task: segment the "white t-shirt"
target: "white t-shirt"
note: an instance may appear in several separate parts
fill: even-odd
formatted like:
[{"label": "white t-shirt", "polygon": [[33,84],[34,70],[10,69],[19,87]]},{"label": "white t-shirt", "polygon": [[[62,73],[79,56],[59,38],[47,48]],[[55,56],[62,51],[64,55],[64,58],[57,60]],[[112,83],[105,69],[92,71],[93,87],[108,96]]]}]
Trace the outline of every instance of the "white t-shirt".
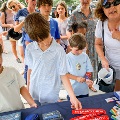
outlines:
[{"label": "white t-shirt", "polygon": [[[78,55],[74,55],[70,52],[66,55],[67,63],[67,68],[69,73],[76,76],[85,77],[86,72],[93,72],[93,68],[91,64],[90,60],[87,54],[85,53],[84,52]],[[71,79],[70,81],[74,92],[76,96],[83,95],[85,95],[89,93],[88,86],[86,83],[87,82],[80,83],[82,82],[76,82],[78,81],[74,80]]]},{"label": "white t-shirt", "polygon": [[[108,60],[110,65],[114,68],[120,70],[120,41],[116,40],[118,39],[113,39],[112,37],[112,33],[110,31],[108,27],[108,21],[106,21],[108,20],[104,21],[104,39],[105,51],[105,55]],[[97,38],[102,38],[102,22],[100,21],[99,20],[96,26],[95,35]],[[120,30],[120,25],[119,27],[119,32]]]},{"label": "white t-shirt", "polygon": [[24,86],[25,84],[25,80],[23,78],[15,68],[9,67],[4,67],[3,71],[0,75],[0,113],[10,111],[22,109],[24,108],[24,106],[20,96],[20,88]]},{"label": "white t-shirt", "polygon": [[[66,32],[67,24],[68,19],[67,18],[63,21],[61,22],[57,19],[59,18],[55,18],[55,19],[58,23],[58,24],[60,35],[65,36],[66,36]],[[68,45],[68,40],[67,39],[65,40],[60,41],[62,42],[66,45]]]}]

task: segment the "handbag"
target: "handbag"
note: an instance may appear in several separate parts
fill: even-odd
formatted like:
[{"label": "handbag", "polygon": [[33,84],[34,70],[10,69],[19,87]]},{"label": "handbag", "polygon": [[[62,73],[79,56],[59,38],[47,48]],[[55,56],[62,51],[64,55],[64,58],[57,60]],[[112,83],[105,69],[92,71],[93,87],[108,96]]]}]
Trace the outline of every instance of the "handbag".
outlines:
[{"label": "handbag", "polygon": [[[109,64],[109,69],[110,67],[113,71],[113,80],[111,84],[106,84],[103,80],[98,78],[98,73],[97,76],[97,80],[96,84],[100,85],[99,86],[99,90],[100,90],[107,93],[109,92],[113,92],[114,90],[115,82],[115,78],[116,74],[115,69],[111,66]],[[104,24],[102,21],[102,31],[103,45],[103,49],[104,55],[105,57],[105,52],[104,39]],[[99,72],[102,68],[101,60],[98,64],[98,70]]]}]

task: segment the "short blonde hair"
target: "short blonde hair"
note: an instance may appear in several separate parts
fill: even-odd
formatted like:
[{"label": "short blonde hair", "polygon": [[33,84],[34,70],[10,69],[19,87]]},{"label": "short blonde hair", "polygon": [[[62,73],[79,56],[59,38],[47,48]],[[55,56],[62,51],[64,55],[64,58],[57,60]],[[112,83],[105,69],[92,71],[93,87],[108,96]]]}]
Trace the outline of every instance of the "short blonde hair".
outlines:
[{"label": "short blonde hair", "polygon": [[25,7],[22,3],[17,0],[8,0],[7,4],[7,8],[10,9],[10,6],[11,2],[16,3],[14,4],[19,5],[20,10],[21,9]]}]

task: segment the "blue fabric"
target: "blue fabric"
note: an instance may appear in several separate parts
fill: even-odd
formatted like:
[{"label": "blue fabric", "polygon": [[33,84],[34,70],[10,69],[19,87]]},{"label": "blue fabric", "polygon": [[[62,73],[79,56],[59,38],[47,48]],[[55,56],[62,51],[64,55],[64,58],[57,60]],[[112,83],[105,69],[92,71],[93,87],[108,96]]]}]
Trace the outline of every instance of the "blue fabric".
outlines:
[{"label": "blue fabric", "polygon": [[[82,95],[76,96],[76,98],[80,98],[89,97],[89,95],[87,93],[86,95]],[[70,100],[70,98],[67,94],[67,100]]]},{"label": "blue fabric", "polygon": [[[26,117],[31,114],[37,113],[39,114],[41,119],[42,119],[41,115],[45,113],[46,113],[57,110],[60,112],[64,119],[65,120],[69,120],[71,118],[75,117],[75,115],[72,115],[71,111],[72,109],[71,110],[71,105],[70,101],[66,101],[62,102],[59,102],[51,104],[46,104],[48,105],[41,106],[37,108],[31,108],[23,110],[21,110],[22,114],[21,120],[25,120]],[[82,107],[83,109],[88,108],[93,108],[98,109],[96,108],[101,108],[106,110],[108,116],[111,117],[110,110],[111,109],[116,105],[116,102],[112,102],[108,103],[105,101],[105,99],[110,98],[114,96],[114,95],[113,91],[112,93],[100,94],[101,95],[92,96],[78,99],[81,101],[82,105]],[[9,113],[4,113],[0,114],[1,115],[3,115],[11,113],[12,112],[7,112]],[[14,110],[13,112],[15,112]]]},{"label": "blue fabric", "polygon": [[26,120],[40,120],[39,117],[39,115],[37,114],[32,114],[28,115],[25,119]]},{"label": "blue fabric", "polygon": [[[28,8],[22,8],[24,9],[20,9],[16,15],[15,20],[16,21],[20,22],[19,21],[19,19],[21,16],[26,17],[29,13],[27,9]],[[26,48],[25,41],[26,34],[27,34],[24,30],[24,28],[22,28],[23,32],[22,31],[22,36],[23,48],[25,49]]]},{"label": "blue fabric", "polygon": [[29,42],[33,42],[33,40],[31,40],[28,34],[25,34],[24,40]]},{"label": "blue fabric", "polygon": [[52,37],[56,40],[56,39],[60,39],[60,35],[57,21],[52,18],[50,18],[50,32]]},{"label": "blue fabric", "polygon": [[27,85],[27,75],[28,67],[29,66],[25,65],[24,70],[24,77]]},{"label": "blue fabric", "polygon": [[15,21],[19,21],[19,17],[22,16],[26,17],[29,13],[26,8],[22,8],[24,9],[20,9],[16,15],[15,20]]},{"label": "blue fabric", "polygon": [[0,120],[21,120],[21,112],[17,112],[15,113],[14,113],[6,115],[0,116]]}]

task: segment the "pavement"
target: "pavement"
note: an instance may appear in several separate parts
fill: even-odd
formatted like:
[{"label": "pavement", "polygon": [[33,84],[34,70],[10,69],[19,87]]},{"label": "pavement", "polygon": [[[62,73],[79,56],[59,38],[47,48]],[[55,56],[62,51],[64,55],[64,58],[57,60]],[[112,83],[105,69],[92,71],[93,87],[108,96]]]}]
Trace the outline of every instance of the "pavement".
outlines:
[{"label": "pavement", "polygon": [[[24,64],[22,63],[17,63],[17,62],[11,50],[11,45],[9,40],[4,39],[3,41],[4,43],[4,47],[7,52],[8,50],[8,54],[3,53],[3,65],[6,66],[11,66],[15,68],[21,73],[24,69]],[[66,100],[66,91],[62,85],[61,88],[59,95],[60,99],[64,101]],[[92,92],[94,91],[89,90],[89,96],[97,95],[100,94],[104,94],[104,92],[98,90],[97,92]],[[26,108],[29,108],[29,106],[25,100],[21,97],[22,100]],[[20,59],[19,51],[18,51],[18,55]],[[18,50],[18,46],[17,49]]]}]

